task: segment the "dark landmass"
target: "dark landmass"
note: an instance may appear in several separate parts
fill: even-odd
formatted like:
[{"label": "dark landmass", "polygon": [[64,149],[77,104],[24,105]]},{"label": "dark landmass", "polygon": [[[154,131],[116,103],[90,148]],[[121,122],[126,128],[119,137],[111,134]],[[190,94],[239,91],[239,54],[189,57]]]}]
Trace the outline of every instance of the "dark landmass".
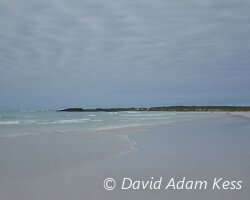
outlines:
[{"label": "dark landmass", "polygon": [[68,109],[58,110],[61,111],[74,112],[82,112],[86,111],[82,108],[66,108]]},{"label": "dark landmass", "polygon": [[146,107],[138,108],[133,108],[135,107],[127,108],[99,108],[93,109],[73,108],[69,108],[61,110],[57,110],[59,111],[64,112],[111,112],[130,111],[181,111],[179,112],[188,111],[194,111],[199,112],[203,111],[218,112],[222,111],[223,112],[243,111],[250,111],[250,106],[171,106],[165,107],[156,107],[144,108]]}]

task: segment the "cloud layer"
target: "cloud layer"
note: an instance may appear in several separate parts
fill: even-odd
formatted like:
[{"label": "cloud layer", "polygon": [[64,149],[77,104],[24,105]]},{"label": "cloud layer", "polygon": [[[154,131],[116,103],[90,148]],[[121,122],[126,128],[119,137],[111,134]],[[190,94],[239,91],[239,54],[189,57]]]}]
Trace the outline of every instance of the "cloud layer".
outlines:
[{"label": "cloud layer", "polygon": [[41,1],[27,0],[19,0],[9,1],[5,0],[0,3],[0,108],[55,108],[67,106],[98,107],[123,106],[139,106],[189,104],[250,104],[250,28],[249,24],[250,14],[250,2],[238,0],[225,0],[221,1],[211,0],[172,1],[168,0],[136,0],[132,1],[110,0],[45,0]]}]

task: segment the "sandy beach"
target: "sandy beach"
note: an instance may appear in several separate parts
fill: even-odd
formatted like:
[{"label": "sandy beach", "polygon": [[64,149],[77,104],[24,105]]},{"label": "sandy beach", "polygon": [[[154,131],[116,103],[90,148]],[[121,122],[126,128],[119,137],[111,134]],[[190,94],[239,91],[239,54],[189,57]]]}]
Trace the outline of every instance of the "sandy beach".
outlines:
[{"label": "sandy beach", "polygon": [[[241,113],[227,115],[222,113],[219,117],[178,122],[159,126],[151,126],[131,127],[119,129],[92,131],[83,133],[76,131],[70,134],[32,135],[13,138],[0,138],[0,199],[9,200],[52,200],[105,199],[109,200],[116,199],[160,199],[193,200],[198,199],[217,200],[233,200],[237,199],[248,200],[250,193],[250,145],[250,119],[243,116],[250,114],[245,112],[240,118]],[[203,190],[149,189],[122,189],[122,182],[125,177],[134,180],[158,180],[162,176],[162,185],[166,185],[170,179],[180,180],[184,177],[188,180],[206,180],[209,184],[208,188]],[[242,181],[242,188],[238,190],[217,190],[211,190],[210,185],[215,177],[230,181]],[[113,178],[116,182],[116,189],[109,191],[104,189],[103,182],[107,178]]]}]

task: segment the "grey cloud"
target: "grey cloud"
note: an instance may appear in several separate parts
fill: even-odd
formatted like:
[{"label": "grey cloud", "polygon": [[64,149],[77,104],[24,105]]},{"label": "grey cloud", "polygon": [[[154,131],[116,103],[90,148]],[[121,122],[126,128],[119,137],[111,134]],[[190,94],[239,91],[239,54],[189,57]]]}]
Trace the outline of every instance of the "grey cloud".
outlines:
[{"label": "grey cloud", "polygon": [[246,1],[226,0],[219,2],[215,0],[191,1],[150,0],[120,1],[110,0],[106,1],[96,0],[75,1],[65,0],[52,0],[36,1],[30,0],[8,1],[0,1],[0,93],[0,108],[40,107],[45,108],[68,105],[81,105],[87,107],[139,105],[198,104],[249,104],[250,94],[249,68],[250,60],[250,28],[247,24],[250,16],[250,3]]}]

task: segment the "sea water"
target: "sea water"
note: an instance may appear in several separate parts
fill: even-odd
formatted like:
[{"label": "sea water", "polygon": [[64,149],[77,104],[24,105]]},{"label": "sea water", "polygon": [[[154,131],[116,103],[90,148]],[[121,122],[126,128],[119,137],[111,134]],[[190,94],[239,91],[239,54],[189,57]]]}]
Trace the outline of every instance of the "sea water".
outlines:
[{"label": "sea water", "polygon": [[84,132],[93,130],[97,131],[137,127],[155,125],[168,124],[181,121],[187,121],[208,118],[216,116],[220,114],[202,112],[198,113],[184,112],[154,112],[150,111],[146,112],[135,112],[131,111],[119,112],[69,112],[47,111],[19,110],[21,111],[0,111],[0,138],[7,138],[32,135],[33,136],[43,134],[69,134],[76,131],[84,133]]}]

